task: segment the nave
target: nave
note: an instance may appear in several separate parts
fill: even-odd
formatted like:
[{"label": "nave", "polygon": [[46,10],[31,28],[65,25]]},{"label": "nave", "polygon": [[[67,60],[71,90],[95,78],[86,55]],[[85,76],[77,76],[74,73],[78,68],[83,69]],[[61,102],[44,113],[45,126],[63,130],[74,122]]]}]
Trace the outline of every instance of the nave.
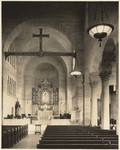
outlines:
[{"label": "nave", "polygon": [[[18,128],[19,127],[12,126],[12,129],[15,129],[13,130],[11,130],[11,126],[3,126],[4,134],[3,132],[2,143],[2,147],[5,148],[19,149],[23,148],[32,149],[30,148],[39,149],[118,149],[118,136],[116,135],[116,131],[110,130],[112,131],[106,130],[101,130],[100,127],[81,126],[77,125],[73,126],[69,125],[56,125],[58,126],[52,125],[50,125],[46,127],[46,128],[43,133],[37,134],[33,133],[28,135],[28,128],[27,126],[23,126],[23,130],[22,128],[17,130],[14,128]],[[6,134],[5,136],[5,131],[8,132],[8,131],[12,133],[10,134]]]},{"label": "nave", "polygon": [[40,138],[41,140],[41,135],[39,134],[30,134],[27,136],[18,143],[11,148],[14,149],[24,149],[26,146],[26,149],[36,149],[37,147],[36,146],[39,142]]},{"label": "nave", "polygon": [[[1,134],[2,138],[2,148],[27,148],[29,144],[29,148],[74,148],[86,148],[101,148],[110,149],[115,148],[119,149],[118,144],[120,123],[119,112],[120,107],[119,100],[119,43],[118,32],[119,34],[118,10],[119,2],[88,2],[84,1],[72,2],[45,2],[41,1],[35,2],[31,1],[23,2],[11,2],[3,1],[2,6],[2,80],[1,84],[2,90],[1,102],[2,130]],[[32,140],[32,134],[34,139],[33,145],[28,143]],[[103,21],[101,25],[101,20]]]}]

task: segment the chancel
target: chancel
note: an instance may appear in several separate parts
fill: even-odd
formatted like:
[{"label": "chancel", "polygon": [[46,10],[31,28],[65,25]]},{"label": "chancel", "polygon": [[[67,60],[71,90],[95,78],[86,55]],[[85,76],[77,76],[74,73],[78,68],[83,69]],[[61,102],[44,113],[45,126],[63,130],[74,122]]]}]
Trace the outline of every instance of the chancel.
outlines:
[{"label": "chancel", "polygon": [[119,70],[118,59],[119,50],[118,43],[119,43],[118,36],[118,8],[119,2],[115,1],[107,2],[97,2],[82,1],[73,2],[67,1],[51,2],[35,1],[25,2],[3,1],[2,4],[2,80],[2,134],[2,148],[35,149],[115,149],[119,149],[118,141],[119,135],[119,121],[118,81],[119,77],[118,74]]}]

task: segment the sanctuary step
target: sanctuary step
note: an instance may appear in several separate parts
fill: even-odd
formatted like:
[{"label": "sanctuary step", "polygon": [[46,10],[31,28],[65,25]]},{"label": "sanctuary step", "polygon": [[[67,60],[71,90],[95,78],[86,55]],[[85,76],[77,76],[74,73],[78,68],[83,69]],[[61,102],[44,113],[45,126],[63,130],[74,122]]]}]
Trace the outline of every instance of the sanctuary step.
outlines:
[{"label": "sanctuary step", "polygon": [[47,125],[45,124],[50,125],[71,125],[71,120],[69,119],[54,119],[48,120],[50,119],[41,119],[43,120],[37,119],[39,120],[32,120],[32,124],[36,124]]},{"label": "sanctuary step", "polygon": [[47,126],[46,130],[45,130],[44,134],[39,142],[39,143],[37,146],[37,148],[41,148],[43,149],[47,148],[52,149],[69,149],[90,149],[117,149],[118,147],[118,136],[117,136],[115,131],[103,130],[102,130],[98,127],[81,126],[77,126],[67,125],[63,126],[57,125],[59,126]]},{"label": "sanctuary step", "polygon": [[71,125],[71,120],[69,119],[51,119],[51,125]]}]

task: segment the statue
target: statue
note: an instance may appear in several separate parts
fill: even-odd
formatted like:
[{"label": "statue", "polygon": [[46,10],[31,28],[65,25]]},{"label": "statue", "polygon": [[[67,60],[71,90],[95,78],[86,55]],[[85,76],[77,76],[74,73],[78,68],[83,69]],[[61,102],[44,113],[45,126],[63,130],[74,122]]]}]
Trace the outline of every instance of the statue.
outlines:
[{"label": "statue", "polygon": [[49,103],[49,94],[47,91],[43,92],[42,101],[42,102],[46,104]]}]

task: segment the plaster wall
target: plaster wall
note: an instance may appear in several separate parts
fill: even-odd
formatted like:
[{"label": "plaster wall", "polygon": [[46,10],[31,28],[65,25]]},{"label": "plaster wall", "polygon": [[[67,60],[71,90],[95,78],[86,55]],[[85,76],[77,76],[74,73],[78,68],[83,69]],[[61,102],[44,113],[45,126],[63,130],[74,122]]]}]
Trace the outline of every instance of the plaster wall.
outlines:
[{"label": "plaster wall", "polygon": [[5,61],[4,56],[3,59],[3,81],[2,85],[3,84],[2,88],[3,94],[2,105],[4,106],[2,111],[3,113],[2,112],[3,117],[7,117],[8,113],[10,116],[12,113],[12,106],[13,108],[13,114],[15,114],[15,106],[16,100],[17,102],[16,96],[11,95],[7,93],[7,86],[8,76],[11,77],[14,81],[18,81],[16,79],[16,70],[10,65],[8,61]]}]

